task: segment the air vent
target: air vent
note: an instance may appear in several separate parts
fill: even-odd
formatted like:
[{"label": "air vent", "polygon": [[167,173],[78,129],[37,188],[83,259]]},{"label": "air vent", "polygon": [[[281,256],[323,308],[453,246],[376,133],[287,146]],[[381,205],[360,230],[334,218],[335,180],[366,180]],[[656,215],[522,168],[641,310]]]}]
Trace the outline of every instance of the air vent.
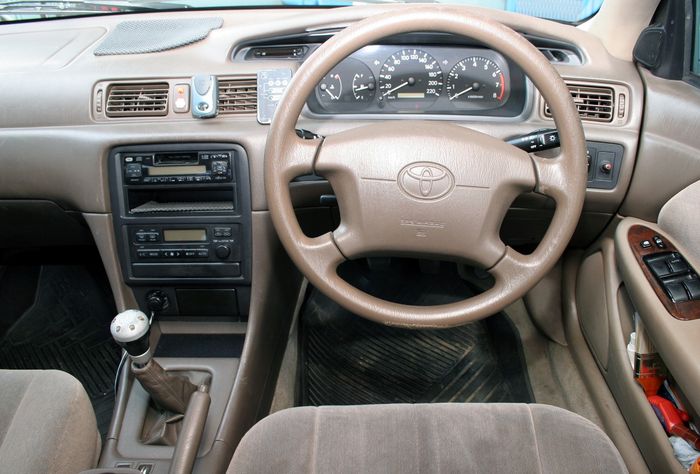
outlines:
[{"label": "air vent", "polygon": [[107,117],[131,117],[162,116],[167,115],[168,109],[168,97],[169,87],[168,83],[120,83],[110,85],[107,92],[106,113]]},{"label": "air vent", "polygon": [[257,79],[253,75],[252,77],[236,78],[218,78],[218,114],[236,114],[255,113],[257,109]]},{"label": "air vent", "polygon": [[[585,120],[599,122],[612,122],[614,115],[614,100],[615,94],[613,88],[598,86],[590,86],[571,84],[567,84],[579,114],[581,120]],[[548,104],[545,104],[544,113],[546,117],[551,118],[552,116]]]}]

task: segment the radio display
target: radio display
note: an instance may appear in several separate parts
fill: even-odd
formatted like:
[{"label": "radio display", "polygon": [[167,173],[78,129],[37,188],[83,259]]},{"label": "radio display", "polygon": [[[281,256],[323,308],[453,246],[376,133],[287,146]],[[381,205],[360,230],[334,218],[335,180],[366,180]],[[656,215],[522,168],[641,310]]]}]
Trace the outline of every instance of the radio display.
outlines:
[{"label": "radio display", "polygon": [[193,165],[191,166],[170,166],[148,167],[148,176],[183,175],[200,175],[206,173],[206,165]]},{"label": "radio display", "polygon": [[206,241],[206,229],[163,229],[163,238],[165,242],[183,242],[202,241]]}]

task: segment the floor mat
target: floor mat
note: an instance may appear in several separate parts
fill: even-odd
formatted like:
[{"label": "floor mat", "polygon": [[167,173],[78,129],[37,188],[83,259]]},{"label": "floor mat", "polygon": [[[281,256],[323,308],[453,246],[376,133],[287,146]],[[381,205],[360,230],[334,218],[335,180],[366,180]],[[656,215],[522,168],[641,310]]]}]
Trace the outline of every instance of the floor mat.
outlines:
[{"label": "floor mat", "polygon": [[[110,336],[109,324],[115,313],[115,309],[111,292],[104,276],[84,266],[58,265],[45,265],[38,273],[36,296],[33,304],[21,315],[0,340],[0,369],[58,369],[68,372],[82,382],[93,404],[100,432],[104,435],[111,419],[114,402],[113,383],[121,352]],[[11,278],[12,267],[6,267],[5,274],[0,283],[7,290],[16,281]]]},{"label": "floor mat", "polygon": [[[479,402],[533,402],[518,332],[504,314],[499,314],[484,320],[457,328],[436,330],[413,330],[393,328],[370,322],[345,310],[313,288],[304,306],[301,321],[303,355],[302,360],[301,400],[303,405],[342,405],[390,403]],[[460,300],[473,294],[465,282],[453,271],[440,270],[431,274],[422,272],[406,261],[378,271],[368,272],[356,269],[343,276],[357,286],[394,301],[418,305],[439,304]]]}]

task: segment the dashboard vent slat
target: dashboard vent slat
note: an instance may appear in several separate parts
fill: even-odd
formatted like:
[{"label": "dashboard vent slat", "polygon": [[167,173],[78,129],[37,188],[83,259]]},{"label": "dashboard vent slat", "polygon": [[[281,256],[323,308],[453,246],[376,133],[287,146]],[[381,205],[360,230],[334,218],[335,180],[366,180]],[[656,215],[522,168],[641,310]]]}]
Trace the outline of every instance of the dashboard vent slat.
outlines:
[{"label": "dashboard vent slat", "polygon": [[[613,89],[609,87],[599,86],[588,86],[572,84],[567,84],[580,117],[583,120],[599,122],[612,122],[614,117],[615,104],[614,103],[615,93]],[[545,104],[544,113],[547,118],[553,118],[548,104]]]},{"label": "dashboard vent slat", "polygon": [[249,77],[229,78],[218,78],[218,114],[239,114],[256,113],[257,109],[257,79],[254,75]]},{"label": "dashboard vent slat", "polygon": [[106,117],[132,117],[163,116],[168,114],[169,83],[122,83],[110,85],[107,92],[106,109]]}]

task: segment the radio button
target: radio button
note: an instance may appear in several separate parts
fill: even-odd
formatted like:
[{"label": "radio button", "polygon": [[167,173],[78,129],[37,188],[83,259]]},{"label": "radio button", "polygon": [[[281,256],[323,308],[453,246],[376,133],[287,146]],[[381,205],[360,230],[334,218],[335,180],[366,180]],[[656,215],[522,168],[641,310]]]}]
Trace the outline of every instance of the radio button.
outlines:
[{"label": "radio button", "polygon": [[161,254],[159,250],[138,250],[136,255],[140,258],[158,258],[162,255]]},{"label": "radio button", "polygon": [[138,178],[142,176],[142,165],[138,163],[130,163],[126,165],[125,172],[125,176],[128,178]]},{"label": "radio button", "polygon": [[184,253],[184,257],[189,258],[195,258],[197,253],[195,250],[185,250]]},{"label": "radio button", "polygon": [[201,249],[196,251],[196,257],[199,258],[208,258],[209,256],[209,250],[207,249]]},{"label": "radio button", "polygon": [[231,248],[227,245],[218,245],[215,250],[216,256],[220,259],[226,259],[231,253]]}]

